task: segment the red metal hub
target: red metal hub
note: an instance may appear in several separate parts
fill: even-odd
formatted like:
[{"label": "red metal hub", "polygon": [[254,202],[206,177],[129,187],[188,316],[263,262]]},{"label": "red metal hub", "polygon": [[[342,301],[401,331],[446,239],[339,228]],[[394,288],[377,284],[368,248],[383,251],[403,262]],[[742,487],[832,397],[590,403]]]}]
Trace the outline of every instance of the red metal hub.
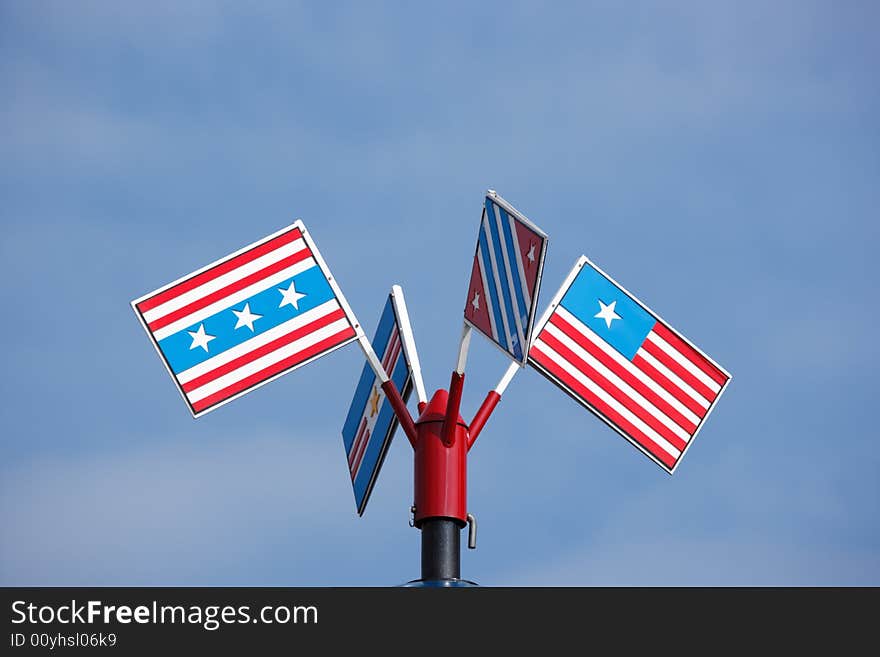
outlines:
[{"label": "red metal hub", "polygon": [[415,452],[414,464],[415,526],[420,527],[423,519],[440,517],[454,519],[462,528],[467,522],[466,467],[468,444],[468,427],[458,414],[453,431],[443,431],[450,397],[446,390],[441,389],[436,391],[415,424],[418,437],[414,446]]}]

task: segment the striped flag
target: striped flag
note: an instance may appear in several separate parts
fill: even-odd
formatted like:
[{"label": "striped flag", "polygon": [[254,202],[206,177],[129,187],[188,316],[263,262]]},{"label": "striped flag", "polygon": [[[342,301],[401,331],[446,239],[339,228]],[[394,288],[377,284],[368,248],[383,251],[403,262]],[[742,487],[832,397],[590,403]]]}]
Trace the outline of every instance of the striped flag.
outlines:
[{"label": "striped flag", "polygon": [[[359,515],[363,514],[398,423],[390,402],[386,403],[386,397],[379,379],[367,363],[362,372],[342,432],[348,467]],[[402,398],[406,401],[412,389],[413,381],[412,372],[403,347],[402,332],[410,330],[408,325],[402,323],[395,307],[395,295],[389,295],[372,343],[384,370],[401,392]],[[402,300],[402,293],[399,288],[394,289]]]},{"label": "striped flag", "polygon": [[515,361],[525,364],[527,357],[525,345],[530,343],[547,242],[546,234],[491,190],[486,196],[464,314],[467,323],[485,335]]},{"label": "striped flag", "polygon": [[586,258],[581,257],[544,316],[530,351],[529,362],[544,375],[597,415],[668,472],[673,472],[730,380],[730,375]]},{"label": "striped flag", "polygon": [[132,305],[193,415],[197,417],[357,338],[356,320],[302,222],[298,222],[153,292],[133,301]]}]

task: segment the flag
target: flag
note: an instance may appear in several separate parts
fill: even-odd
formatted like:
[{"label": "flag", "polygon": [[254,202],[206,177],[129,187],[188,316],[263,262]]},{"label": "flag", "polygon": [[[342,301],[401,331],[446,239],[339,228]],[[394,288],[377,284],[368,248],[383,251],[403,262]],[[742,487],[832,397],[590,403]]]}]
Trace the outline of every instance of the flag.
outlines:
[{"label": "flag", "polygon": [[302,222],[298,222],[132,302],[132,306],[159,353],[193,415],[197,417],[357,338],[356,320]]},{"label": "flag", "polygon": [[535,318],[537,301],[547,242],[546,234],[493,192],[486,194],[464,315],[466,322],[486,336],[514,360],[526,364],[527,350]]},{"label": "flag", "polygon": [[[344,446],[358,513],[362,516],[398,424],[396,416],[381,387],[381,382],[367,363],[362,372],[342,432]],[[411,392],[413,380],[412,373],[403,345],[402,333],[409,330],[409,326],[403,326],[395,309],[393,295],[389,295],[372,343],[384,370],[397,387],[405,402]]]},{"label": "flag", "polygon": [[587,259],[582,256],[548,309],[530,350],[529,363],[597,415],[668,472],[673,472],[723,392],[731,377],[727,372]]}]

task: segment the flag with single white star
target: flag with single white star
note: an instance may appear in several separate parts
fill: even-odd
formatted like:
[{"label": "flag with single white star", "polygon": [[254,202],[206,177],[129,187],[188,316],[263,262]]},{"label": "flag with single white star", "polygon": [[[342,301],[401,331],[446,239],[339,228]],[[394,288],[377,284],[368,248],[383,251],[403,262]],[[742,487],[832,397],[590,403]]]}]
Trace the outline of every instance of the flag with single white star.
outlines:
[{"label": "flag with single white star", "polygon": [[[363,514],[387,452],[398,424],[396,416],[381,386],[381,382],[368,363],[362,370],[342,431],[343,442],[358,513]],[[406,402],[413,387],[412,368],[401,337],[412,329],[403,323],[406,316],[395,309],[395,302],[401,303],[402,291],[397,287],[398,300],[394,295],[389,295],[373,339],[372,344],[384,370],[394,382]]]},{"label": "flag with single white star", "polygon": [[298,222],[132,302],[134,309],[194,416],[206,413],[298,367],[357,339],[359,328],[355,318],[302,222]]},{"label": "flag with single white star", "polygon": [[585,257],[581,257],[541,319],[529,355],[529,363],[550,380],[594,413],[670,474],[674,471],[731,379],[726,371]]},{"label": "flag with single white star", "polygon": [[490,191],[485,198],[464,313],[465,322],[486,336],[513,360],[525,364],[536,313],[537,301],[547,243],[547,235],[498,195]]}]

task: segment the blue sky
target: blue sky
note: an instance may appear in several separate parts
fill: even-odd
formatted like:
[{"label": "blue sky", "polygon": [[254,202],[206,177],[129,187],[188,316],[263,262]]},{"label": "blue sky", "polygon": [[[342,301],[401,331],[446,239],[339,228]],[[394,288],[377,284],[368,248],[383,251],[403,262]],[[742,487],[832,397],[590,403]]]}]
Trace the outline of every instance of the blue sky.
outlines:
[{"label": "blue sky", "polygon": [[[259,3],[259,12],[238,3],[7,2],[0,5],[0,218],[0,304],[5,376],[0,381],[0,584],[16,585],[387,585],[418,577],[420,536],[406,524],[412,496],[411,450],[399,434],[363,519],[356,516],[339,433],[363,359],[353,345],[193,421],[128,305],[130,300],[301,218],[309,227],[360,319],[372,330],[391,284],[404,286],[429,390],[446,385],[454,360],[483,192],[494,187],[551,235],[541,301],[545,304],[580,254],[587,255],[728,369],[735,379],[672,478],[530,369],[517,376],[469,458],[469,506],[480,522],[478,550],[463,554],[463,575],[486,585],[659,584],[880,584],[880,451],[874,414],[880,350],[876,341],[880,186],[877,6],[870,2],[557,3],[402,5]],[[485,341],[474,340],[462,413],[468,418],[507,364]]]}]

